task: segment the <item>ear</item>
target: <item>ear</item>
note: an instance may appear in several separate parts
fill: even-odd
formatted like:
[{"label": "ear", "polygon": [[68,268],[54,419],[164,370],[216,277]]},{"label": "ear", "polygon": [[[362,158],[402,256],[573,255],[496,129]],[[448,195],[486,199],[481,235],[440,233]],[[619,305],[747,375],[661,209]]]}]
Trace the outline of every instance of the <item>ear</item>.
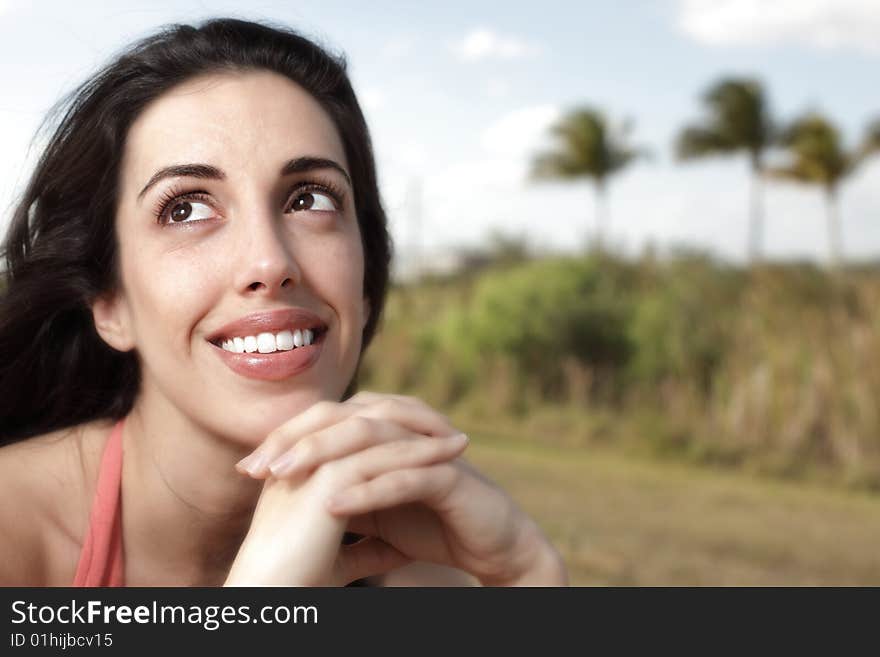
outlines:
[{"label": "ear", "polygon": [[134,348],[134,340],[132,335],[130,317],[127,306],[121,294],[115,293],[108,293],[97,298],[92,305],[92,313],[96,330],[102,339],[115,350],[122,352],[127,352]]}]

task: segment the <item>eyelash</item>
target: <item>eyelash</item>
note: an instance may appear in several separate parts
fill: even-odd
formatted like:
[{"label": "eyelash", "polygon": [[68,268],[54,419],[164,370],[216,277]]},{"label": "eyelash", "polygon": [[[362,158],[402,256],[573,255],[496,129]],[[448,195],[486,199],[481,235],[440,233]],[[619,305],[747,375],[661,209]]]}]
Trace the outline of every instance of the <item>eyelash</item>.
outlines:
[{"label": "eyelash", "polygon": [[[203,219],[191,222],[173,222],[166,218],[166,214],[176,201],[199,201],[210,203],[209,195],[200,190],[186,192],[180,186],[172,186],[163,193],[153,212],[157,222],[164,227],[170,225],[186,225],[208,221]],[[332,181],[315,179],[308,181],[300,181],[291,187],[286,196],[285,213],[290,206],[295,194],[307,193],[313,191],[324,193],[331,197],[338,207],[339,212],[343,211],[345,194],[343,190]]]}]

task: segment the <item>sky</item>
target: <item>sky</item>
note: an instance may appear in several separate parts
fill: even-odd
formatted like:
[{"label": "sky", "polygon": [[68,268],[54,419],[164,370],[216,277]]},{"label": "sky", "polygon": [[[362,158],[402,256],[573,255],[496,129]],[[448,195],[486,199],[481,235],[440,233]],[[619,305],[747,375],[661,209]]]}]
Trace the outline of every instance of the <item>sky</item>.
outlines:
[{"label": "sky", "polygon": [[[22,191],[40,148],[32,138],[48,110],[124,47],[169,22],[193,22],[221,15],[284,23],[347,57],[350,75],[371,129],[383,197],[399,259],[434,257],[484,243],[492,230],[522,237],[538,250],[577,250],[595,227],[594,191],[587,180],[570,183],[534,183],[527,176],[533,154],[549,146],[548,128],[567,111],[579,107],[599,108],[614,125],[633,121],[632,141],[650,154],[611,179],[607,241],[623,252],[636,255],[649,245],[658,250],[693,247],[734,263],[745,259],[748,203],[748,167],[742,156],[680,164],[671,149],[680,128],[702,118],[701,93],[723,76],[751,76],[763,81],[775,119],[784,124],[809,111],[822,111],[838,125],[849,148],[854,148],[870,120],[880,117],[880,0],[660,0],[504,2],[320,1],[251,2],[243,12],[241,2],[131,1],[39,2],[0,0],[0,230],[4,230],[16,195]],[[766,187],[765,255],[775,260],[828,260],[824,200],[818,188],[775,182]],[[850,259],[880,258],[880,156],[858,168],[841,189],[844,254]]]}]

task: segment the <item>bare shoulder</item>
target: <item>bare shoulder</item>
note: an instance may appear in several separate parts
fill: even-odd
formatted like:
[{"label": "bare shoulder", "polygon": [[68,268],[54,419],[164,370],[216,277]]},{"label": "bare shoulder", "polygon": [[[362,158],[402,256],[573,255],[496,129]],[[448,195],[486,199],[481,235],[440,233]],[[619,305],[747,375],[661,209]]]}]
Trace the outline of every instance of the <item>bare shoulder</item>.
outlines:
[{"label": "bare shoulder", "polygon": [[471,575],[461,570],[446,566],[425,562],[415,561],[375,578],[375,585],[389,587],[469,587],[480,586],[479,581]]},{"label": "bare shoulder", "polygon": [[88,522],[88,516],[95,488],[103,440],[112,428],[112,423],[97,421],[33,437],[0,448],[0,513],[0,525],[5,529],[0,540],[0,585],[42,586],[69,585],[75,573],[76,560]]}]

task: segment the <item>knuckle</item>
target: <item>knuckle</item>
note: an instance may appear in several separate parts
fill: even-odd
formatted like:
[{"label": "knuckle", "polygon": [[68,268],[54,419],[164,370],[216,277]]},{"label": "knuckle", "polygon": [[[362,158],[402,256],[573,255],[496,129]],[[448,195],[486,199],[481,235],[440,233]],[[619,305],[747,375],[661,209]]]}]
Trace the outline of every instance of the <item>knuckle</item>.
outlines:
[{"label": "knuckle", "polygon": [[392,398],[385,397],[377,403],[377,407],[384,410],[391,412],[397,411],[401,408],[402,404],[399,400]]},{"label": "knuckle", "polygon": [[361,437],[375,431],[376,426],[376,422],[371,418],[358,415],[351,415],[346,420],[347,430],[356,436]]},{"label": "knuckle", "polygon": [[318,452],[318,441],[314,435],[310,435],[300,440],[296,446],[296,455],[301,459],[306,459],[314,457]]},{"label": "knuckle", "polygon": [[331,486],[331,487],[342,479],[342,469],[340,465],[337,461],[329,461],[321,464],[315,471],[314,476],[326,485]]},{"label": "knuckle", "polygon": [[322,419],[327,418],[333,415],[336,409],[337,405],[336,403],[325,400],[320,400],[313,405],[310,410],[316,417]]},{"label": "knuckle", "polygon": [[417,470],[411,469],[397,471],[394,475],[396,480],[393,484],[402,488],[411,488],[417,485],[420,479],[420,475]]},{"label": "knuckle", "polygon": [[392,457],[398,457],[405,456],[409,453],[411,453],[412,447],[409,441],[403,440],[397,440],[386,444],[386,448]]}]

